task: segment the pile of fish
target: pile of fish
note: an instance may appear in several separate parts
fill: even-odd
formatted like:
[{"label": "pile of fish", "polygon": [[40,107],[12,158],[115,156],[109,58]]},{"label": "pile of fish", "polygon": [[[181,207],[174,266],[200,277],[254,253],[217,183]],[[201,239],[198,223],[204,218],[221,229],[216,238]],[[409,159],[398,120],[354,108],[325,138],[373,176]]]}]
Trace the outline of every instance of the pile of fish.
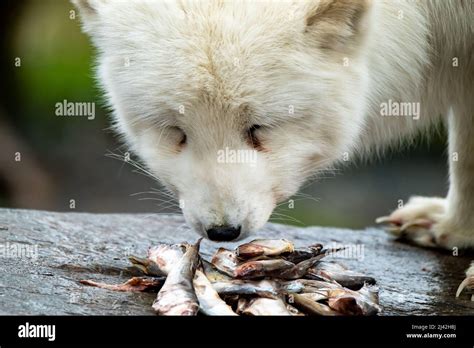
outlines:
[{"label": "pile of fish", "polygon": [[322,260],[339,249],[323,249],[322,245],[318,244],[303,248],[295,248],[292,242],[283,239],[273,240],[263,240],[259,239],[239,246],[234,250],[219,248],[209,263],[199,255],[200,240],[195,244],[160,244],[149,248],[147,258],[131,256],[129,261],[146,276],[132,278],[124,284],[112,285],[85,280],[80,283],[118,291],[159,291],[152,307],[158,315],[195,315],[200,312],[206,315],[375,315],[381,310],[378,301],[378,289],[373,278],[348,270],[336,262]]}]

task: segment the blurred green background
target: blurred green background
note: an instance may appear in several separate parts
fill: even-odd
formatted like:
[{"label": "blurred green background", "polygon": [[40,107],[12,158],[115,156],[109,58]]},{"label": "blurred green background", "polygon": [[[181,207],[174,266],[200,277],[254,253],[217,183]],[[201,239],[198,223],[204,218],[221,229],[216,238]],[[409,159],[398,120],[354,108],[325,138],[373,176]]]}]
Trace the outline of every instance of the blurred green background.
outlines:
[{"label": "blurred green background", "polygon": [[[75,202],[74,211],[103,212],[177,212],[176,205],[167,195],[149,191],[159,188],[158,184],[121,161],[107,157],[108,153],[120,154],[126,151],[109,129],[110,117],[104,107],[100,92],[94,82],[92,70],[94,53],[87,38],[80,30],[78,17],[72,18],[74,7],[67,0],[7,0],[2,3],[2,31],[0,128],[0,206],[68,211],[72,210],[71,199]],[[284,202],[277,210],[273,221],[298,225],[321,225],[360,228],[371,225],[377,216],[386,214],[402,200],[406,201],[410,195],[445,195],[447,187],[447,172],[444,150],[444,135],[440,134],[429,143],[423,140],[409,149],[388,154],[382,159],[345,168],[305,186],[301,194],[294,197],[294,205]],[[90,121],[85,117],[56,117],[54,104],[64,101],[96,102],[96,118]],[[20,161],[15,160],[19,152],[22,156]]]}]

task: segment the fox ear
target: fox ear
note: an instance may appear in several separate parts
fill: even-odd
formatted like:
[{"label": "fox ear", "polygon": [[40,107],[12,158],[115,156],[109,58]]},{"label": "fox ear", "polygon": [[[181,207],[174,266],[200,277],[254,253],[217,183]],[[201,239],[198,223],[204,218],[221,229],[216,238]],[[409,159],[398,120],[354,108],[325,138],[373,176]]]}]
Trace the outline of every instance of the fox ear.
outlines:
[{"label": "fox ear", "polygon": [[306,26],[305,30],[322,48],[341,49],[355,46],[365,36],[366,28],[368,24],[369,14],[372,7],[372,0],[315,0],[310,2],[309,6],[306,13]]},{"label": "fox ear", "polygon": [[80,12],[84,30],[87,32],[91,30],[98,20],[100,8],[108,1],[106,0],[70,0]]}]

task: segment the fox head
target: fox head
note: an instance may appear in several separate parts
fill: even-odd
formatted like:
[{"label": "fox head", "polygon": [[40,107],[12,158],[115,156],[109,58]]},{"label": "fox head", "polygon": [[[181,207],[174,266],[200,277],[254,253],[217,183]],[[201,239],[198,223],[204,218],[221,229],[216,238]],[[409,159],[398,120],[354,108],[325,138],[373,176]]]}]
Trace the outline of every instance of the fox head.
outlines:
[{"label": "fox head", "polygon": [[98,77],[114,113],[115,124],[130,146],[165,187],[174,192],[180,201],[185,219],[196,231],[213,240],[231,240],[257,230],[266,223],[277,203],[285,200],[295,193],[308,177],[331,166],[351,151],[361,130],[367,83],[367,67],[362,55],[372,6],[369,0],[249,1],[73,0],[80,10],[84,29],[89,34],[98,50]]}]

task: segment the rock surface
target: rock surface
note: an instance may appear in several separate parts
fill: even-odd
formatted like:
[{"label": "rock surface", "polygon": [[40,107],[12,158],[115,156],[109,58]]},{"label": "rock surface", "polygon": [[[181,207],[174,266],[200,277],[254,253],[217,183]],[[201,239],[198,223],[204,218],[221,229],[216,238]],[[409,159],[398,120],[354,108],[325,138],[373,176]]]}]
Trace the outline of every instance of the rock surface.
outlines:
[{"label": "rock surface", "polygon": [[[0,209],[0,315],[154,315],[150,305],[156,295],[144,293],[120,293],[81,285],[78,280],[89,279],[112,283],[123,282],[136,272],[129,268],[128,255],[145,255],[147,248],[157,242],[193,242],[199,237],[187,228],[181,216],[135,214],[131,215],[120,214],[59,213],[39,211]],[[383,308],[382,315],[399,315],[442,314],[461,315],[474,314],[474,303],[465,296],[456,300],[454,294],[473,255],[454,256],[450,253],[433,250],[425,250],[398,242],[378,228],[358,231],[318,227],[300,228],[268,223],[257,235],[262,238],[287,238],[301,246],[319,242],[324,244],[337,243],[353,246],[360,253],[338,260],[351,269],[375,277],[380,287],[380,302]],[[201,248],[202,254],[209,257],[219,245],[204,239]],[[225,247],[235,247],[239,243],[223,243]],[[257,237],[253,236],[245,239],[247,241]]]}]

